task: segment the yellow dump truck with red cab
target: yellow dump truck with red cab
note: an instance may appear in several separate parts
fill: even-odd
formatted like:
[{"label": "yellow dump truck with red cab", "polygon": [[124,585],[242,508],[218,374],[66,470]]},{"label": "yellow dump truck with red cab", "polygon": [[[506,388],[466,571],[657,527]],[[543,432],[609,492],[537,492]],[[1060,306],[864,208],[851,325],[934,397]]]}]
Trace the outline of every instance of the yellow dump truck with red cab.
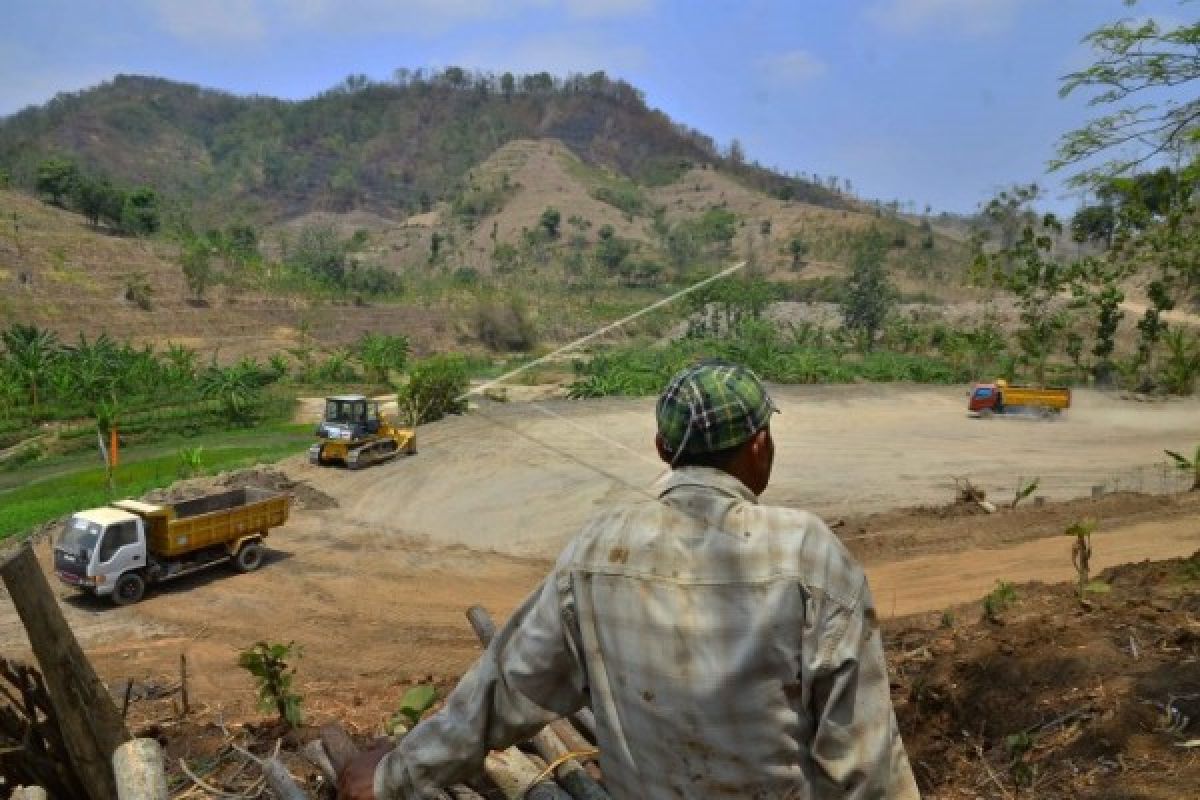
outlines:
[{"label": "yellow dump truck with red cab", "polygon": [[111,506],[80,511],[68,518],[54,548],[54,570],[60,581],[83,591],[110,598],[120,606],[140,601],[147,585],[175,578],[227,560],[239,572],[255,571],[264,561],[264,540],[270,529],[284,524],[289,514],[291,495],[259,489],[243,488],[164,505],[122,499]]},{"label": "yellow dump truck with red cab", "polygon": [[968,412],[978,416],[986,417],[996,414],[1030,414],[1040,416],[1048,416],[1060,413],[1070,407],[1071,397],[1071,389],[1064,387],[1036,387],[1012,385],[1001,379],[991,383],[980,383],[973,386],[969,394]]}]

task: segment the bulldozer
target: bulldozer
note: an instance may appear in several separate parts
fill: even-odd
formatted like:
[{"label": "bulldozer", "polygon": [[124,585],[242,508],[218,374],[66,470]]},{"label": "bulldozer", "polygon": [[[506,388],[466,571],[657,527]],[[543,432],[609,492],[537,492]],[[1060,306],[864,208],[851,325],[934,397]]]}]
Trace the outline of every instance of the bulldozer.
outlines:
[{"label": "bulldozer", "polygon": [[388,460],[400,453],[411,455],[417,453],[415,430],[396,426],[379,413],[379,403],[360,395],[340,395],[326,398],[324,416],[316,431],[318,442],[309,448],[309,462],[318,465],[342,464],[349,469],[355,469]]}]

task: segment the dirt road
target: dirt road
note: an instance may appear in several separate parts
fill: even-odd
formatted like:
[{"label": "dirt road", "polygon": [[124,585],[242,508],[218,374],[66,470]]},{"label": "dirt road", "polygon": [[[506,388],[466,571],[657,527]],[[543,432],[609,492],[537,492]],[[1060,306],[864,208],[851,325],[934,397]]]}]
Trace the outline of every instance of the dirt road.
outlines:
[{"label": "dirt road", "polygon": [[[560,546],[599,502],[648,488],[662,471],[648,456],[653,422],[649,400],[550,404],[551,417],[528,405],[500,405],[422,429],[419,455],[358,472],[310,467],[298,458],[282,465],[291,478],[307,482],[339,503],[339,508],[296,510],[287,526],[270,536],[274,558],[258,573],[237,576],[222,568],[175,583],[128,610],[63,595],[67,615],[106,679],[159,680],[176,673],[179,653],[188,653],[194,701],[211,712],[251,713],[254,697],[247,677],[232,667],[237,651],[260,639],[298,642],[305,650],[298,677],[313,712],[373,724],[393,705],[406,682],[427,676],[452,681],[479,652],[462,612],[471,603],[482,603],[501,619],[539,582]],[[885,617],[977,600],[998,581],[1070,579],[1069,541],[1060,534],[1065,521],[1085,514],[1101,518],[1094,565],[1189,554],[1200,548],[1200,496],[1152,497],[1120,496],[983,517],[930,512],[863,512],[950,501],[955,473],[1006,495],[1017,475],[1039,475],[1050,498],[1090,493],[1090,486],[1157,460],[1163,447],[1189,447],[1200,435],[1200,404],[1131,404],[1083,392],[1069,417],[1058,421],[970,420],[962,413],[962,390],[868,387],[780,389],[776,478],[765,500],[815,509],[830,519],[847,516],[839,533],[868,565],[878,606]],[[0,604],[0,652],[24,651],[23,634],[10,607]],[[1157,489],[1158,473],[1145,472],[1142,488]]]},{"label": "dirt road", "polygon": [[[783,412],[773,421],[778,463],[764,502],[806,508],[829,518],[900,507],[948,502],[953,496],[953,476],[967,476],[997,498],[1008,499],[1018,478],[1041,477],[1040,493],[1054,500],[1089,495],[1092,487],[1154,491],[1181,486],[1181,476],[1161,469],[1164,448],[1189,448],[1200,438],[1200,403],[1191,400],[1166,403],[1137,403],[1094,392],[1075,392],[1074,406],[1063,418],[1047,421],[1024,418],[969,419],[965,414],[965,388],[869,386],[779,387],[773,392]],[[424,536],[435,542],[519,555],[552,558],[598,504],[634,492],[647,492],[663,471],[653,452],[653,401],[614,398],[600,401],[488,405],[475,414],[422,428],[419,457],[377,470],[350,472],[297,466],[298,474],[340,500],[347,519],[364,530]]]}]

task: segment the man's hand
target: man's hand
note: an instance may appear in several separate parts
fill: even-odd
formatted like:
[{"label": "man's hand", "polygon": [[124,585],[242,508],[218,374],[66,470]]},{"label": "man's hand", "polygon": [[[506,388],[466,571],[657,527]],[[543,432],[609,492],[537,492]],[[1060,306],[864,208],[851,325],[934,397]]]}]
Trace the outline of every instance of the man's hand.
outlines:
[{"label": "man's hand", "polygon": [[339,776],[338,785],[338,800],[383,800],[374,796],[374,776],[377,765],[394,747],[388,740],[384,739],[378,741],[368,750],[346,764]]}]

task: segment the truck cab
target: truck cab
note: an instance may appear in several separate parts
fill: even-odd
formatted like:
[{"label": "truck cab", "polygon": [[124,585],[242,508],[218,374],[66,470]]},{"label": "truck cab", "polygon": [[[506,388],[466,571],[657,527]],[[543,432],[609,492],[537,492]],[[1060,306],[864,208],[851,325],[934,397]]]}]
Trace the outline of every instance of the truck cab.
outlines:
[{"label": "truck cab", "polygon": [[111,596],[119,604],[135,602],[142,597],[143,582],[136,574],[148,564],[148,554],[144,521],[136,515],[116,508],[96,508],[74,514],[66,522],[54,549],[54,566],[56,574],[63,582],[99,596]]},{"label": "truck cab", "polygon": [[1003,409],[1003,397],[1002,386],[995,383],[988,384],[976,384],[972,387],[969,397],[968,411],[973,413],[988,412],[1000,413]]}]

